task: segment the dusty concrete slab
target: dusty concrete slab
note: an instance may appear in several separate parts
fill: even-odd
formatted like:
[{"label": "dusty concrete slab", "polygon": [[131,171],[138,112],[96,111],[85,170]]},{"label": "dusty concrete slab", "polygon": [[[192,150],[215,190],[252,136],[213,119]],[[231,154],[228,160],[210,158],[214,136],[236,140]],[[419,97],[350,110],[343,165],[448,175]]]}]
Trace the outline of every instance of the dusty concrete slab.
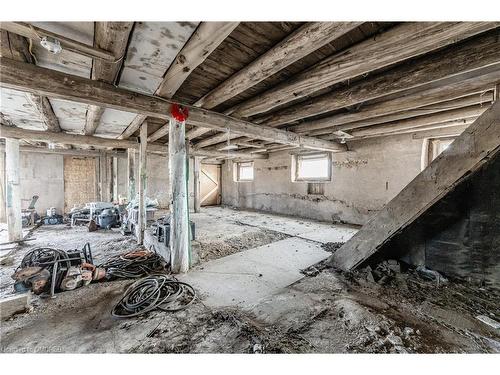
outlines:
[{"label": "dusty concrete slab", "polygon": [[242,307],[249,307],[256,303],[263,298],[271,295],[304,277],[299,271],[326,258],[330,254],[322,250],[320,244],[298,238],[290,238],[262,246],[209,262],[192,270],[187,274],[180,277],[180,279],[193,285],[199,292],[204,303],[211,307],[235,306]]},{"label": "dusty concrete slab", "polygon": [[349,226],[345,225],[341,225],[335,224],[328,228],[320,228],[301,233],[296,236],[299,237],[315,241],[322,243],[335,242],[335,243],[348,241],[359,229]]}]

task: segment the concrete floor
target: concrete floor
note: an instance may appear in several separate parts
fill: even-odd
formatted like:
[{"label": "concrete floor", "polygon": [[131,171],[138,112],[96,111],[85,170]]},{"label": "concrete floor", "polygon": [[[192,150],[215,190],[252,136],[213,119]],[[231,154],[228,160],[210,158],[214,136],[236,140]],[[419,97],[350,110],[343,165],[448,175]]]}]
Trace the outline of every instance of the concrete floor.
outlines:
[{"label": "concrete floor", "polygon": [[[184,277],[196,286],[201,297],[185,310],[173,313],[155,311],[135,319],[119,320],[111,318],[110,311],[129,284],[130,280],[96,283],[73,291],[60,293],[53,299],[34,299],[32,311],[2,322],[1,352],[78,352],[241,353],[252,353],[258,350],[268,353],[387,353],[500,352],[500,343],[498,333],[474,317],[479,314],[493,316],[500,297],[494,291],[451,283],[440,286],[418,278],[415,273],[399,274],[382,285],[368,281],[361,275],[345,275],[325,268],[313,277],[302,277],[298,270],[328,256],[320,242],[311,241],[304,236],[319,236],[321,241],[348,235],[354,228],[274,215],[214,207],[190,216],[197,224],[198,240],[210,260],[204,261]],[[84,228],[42,227],[32,233],[36,240],[18,249],[10,265],[0,266],[3,276],[8,278],[24,253],[34,246],[51,245],[63,248],[76,248],[89,241],[99,261],[134,247],[134,240],[115,231],[86,232]]]},{"label": "concrete floor", "polygon": [[280,241],[248,250],[208,262],[196,267],[188,273],[178,279],[193,285],[198,291],[204,303],[211,307],[224,307],[229,306],[250,307],[263,298],[270,296],[302,278],[301,270],[327,258],[331,254],[321,249],[318,243],[298,238],[291,237]]}]

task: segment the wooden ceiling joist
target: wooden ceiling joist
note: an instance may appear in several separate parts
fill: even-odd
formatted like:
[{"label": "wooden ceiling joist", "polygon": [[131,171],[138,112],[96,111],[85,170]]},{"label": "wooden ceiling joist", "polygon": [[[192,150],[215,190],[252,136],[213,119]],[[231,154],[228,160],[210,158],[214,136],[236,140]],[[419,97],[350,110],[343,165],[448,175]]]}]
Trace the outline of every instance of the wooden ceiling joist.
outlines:
[{"label": "wooden ceiling joist", "polygon": [[207,109],[211,109],[262,81],[270,76],[323,46],[351,31],[362,24],[362,22],[314,22],[312,23],[307,23],[248,65],[233,75],[203,97],[194,104]]},{"label": "wooden ceiling joist", "polygon": [[[173,96],[195,68],[201,64],[224,40],[234,29],[238,24],[238,22],[201,22],[191,37],[181,50],[167,71],[155,94],[160,97],[168,99],[172,98]],[[138,115],[125,130],[120,137],[120,139],[125,139],[129,137],[137,131],[142,123],[146,120],[145,116]],[[151,140],[156,140],[168,134],[168,123],[150,136]]]},{"label": "wooden ceiling joist", "polygon": [[435,88],[421,91],[389,100],[369,105],[356,112],[350,113],[343,113],[317,120],[309,121],[288,128],[289,130],[299,133],[310,133],[317,130],[328,128],[334,130],[347,130],[367,126],[366,119],[370,119],[394,113],[407,111],[445,101],[470,95],[491,89],[496,81],[500,80],[500,70],[479,76],[471,77],[444,87]]},{"label": "wooden ceiling joist", "polygon": [[397,233],[403,230],[416,220],[437,202],[475,172],[489,160],[500,151],[500,101],[497,101],[459,136],[455,141],[434,160],[419,174],[393,199],[379,211],[347,242],[330,257],[329,262],[333,265],[344,270],[351,270],[359,266],[373,255]]},{"label": "wooden ceiling joist", "polygon": [[456,46],[451,46],[446,49],[404,64],[397,66],[386,72],[372,76],[318,97],[313,98],[299,104],[290,106],[254,121],[265,125],[274,127],[286,124],[343,108],[357,105],[364,102],[392,95],[413,89],[421,89],[442,86],[452,82],[462,80],[467,73],[480,70],[495,65],[500,66],[500,47],[498,42],[500,35],[500,29],[463,42]]},{"label": "wooden ceiling joist", "polygon": [[[135,112],[142,115],[160,118],[167,120],[170,118],[170,112],[173,101],[152,96],[142,94],[119,88],[104,82],[95,81],[15,61],[0,57],[0,68],[2,72],[0,79],[0,86],[36,94],[131,112]],[[345,151],[345,146],[337,143],[310,137],[301,136],[295,133],[258,125],[211,111],[187,105],[190,111],[189,122],[197,126],[204,126],[220,130],[228,130],[232,133],[273,142],[336,152]]]},{"label": "wooden ceiling joist", "polygon": [[375,136],[386,135],[394,133],[399,133],[421,127],[448,123],[452,121],[457,124],[466,120],[479,117],[489,107],[490,103],[484,103],[484,105],[478,105],[442,112],[428,116],[421,116],[400,121],[359,129],[350,132],[351,140],[366,138]]},{"label": "wooden ceiling joist", "polygon": [[[74,134],[70,134],[61,132],[57,133],[54,132],[29,130],[11,126],[0,125],[0,138],[12,138],[45,142],[50,143],[61,143],[82,146],[93,146],[97,148],[139,149],[139,143],[135,140],[122,140]],[[260,154],[253,154],[242,152],[224,152],[189,149],[189,153],[196,156],[218,157],[227,158],[252,159],[265,159],[269,156]],[[147,145],[148,151],[156,153],[167,154],[168,150],[167,145],[153,143]]]},{"label": "wooden ceiling joist", "polygon": [[[316,22],[305,24],[293,33],[284,39],[275,46],[223,82],[214,89],[194,103],[195,106],[211,109],[253,86],[327,44],[351,31],[362,24],[362,22]],[[187,135],[188,139],[192,139],[202,135],[211,130],[206,128],[197,128]]]},{"label": "wooden ceiling joist", "polygon": [[[123,62],[130,34],[133,27],[133,22],[95,22],[94,45],[99,48],[110,51],[115,57],[117,61],[110,61],[99,59],[94,59],[92,70],[92,79],[114,84]],[[90,135],[94,134],[100,122],[102,115],[104,112],[104,108],[92,105],[87,109],[86,121],[83,134]]]},{"label": "wooden ceiling joist", "polygon": [[[355,130],[361,128],[366,129],[375,128],[379,126],[383,126],[388,123],[396,124],[402,121],[413,121],[423,116],[437,115],[455,110],[465,109],[475,105],[488,107],[493,97],[491,90],[483,93],[476,93],[455,99],[442,101],[429,105],[410,109],[406,111],[392,112],[385,115],[369,118],[347,124],[350,129],[326,128],[310,132],[310,134],[320,137],[325,134],[330,134],[334,133],[343,138],[345,134],[353,134]],[[466,92],[462,94],[468,94]]]},{"label": "wooden ceiling joist", "polygon": [[[29,50],[28,44],[25,38],[19,35],[8,32],[4,30],[0,30],[1,38],[1,44],[0,55],[18,61],[35,64],[35,61]],[[28,93],[26,93],[26,98],[38,112],[42,121],[45,125],[45,129],[56,132],[62,131],[57,118],[48,99],[44,96]]]},{"label": "wooden ceiling joist", "polygon": [[[498,44],[499,32],[492,32],[465,42],[458,48],[450,47],[429,56],[422,57],[416,61],[396,67],[387,72],[365,79],[346,87],[296,105],[291,106],[265,117],[259,118],[254,122],[273,127],[278,127],[290,122],[360,104],[371,100],[393,96],[399,93],[403,95],[413,92],[446,86],[475,76],[488,73],[495,69],[500,69],[500,48]],[[220,134],[204,139],[198,147],[203,147],[220,142],[224,135]],[[317,134],[325,134],[321,132]]]},{"label": "wooden ceiling joist", "polygon": [[500,26],[499,22],[412,22],[396,26],[376,37],[366,40],[327,58],[305,71],[257,96],[235,106],[231,112],[234,117],[243,118],[266,112],[276,107],[301,98],[338,83],[430,52]]}]

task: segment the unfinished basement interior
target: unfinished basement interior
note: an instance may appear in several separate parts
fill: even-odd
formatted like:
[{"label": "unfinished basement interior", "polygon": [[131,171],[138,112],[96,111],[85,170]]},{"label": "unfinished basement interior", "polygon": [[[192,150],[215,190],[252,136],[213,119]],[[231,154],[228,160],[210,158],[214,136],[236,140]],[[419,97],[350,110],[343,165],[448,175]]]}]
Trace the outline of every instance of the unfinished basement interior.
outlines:
[{"label": "unfinished basement interior", "polygon": [[413,353],[500,353],[500,22],[322,22],[28,22],[1,22],[0,93],[0,276],[1,348],[3,353]]}]

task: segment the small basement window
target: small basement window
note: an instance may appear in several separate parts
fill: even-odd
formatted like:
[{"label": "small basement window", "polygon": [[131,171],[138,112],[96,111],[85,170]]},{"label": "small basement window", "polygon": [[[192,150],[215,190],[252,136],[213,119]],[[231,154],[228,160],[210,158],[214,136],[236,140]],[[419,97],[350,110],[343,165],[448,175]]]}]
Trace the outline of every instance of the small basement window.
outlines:
[{"label": "small basement window", "polygon": [[331,158],[329,153],[318,153],[312,154],[294,155],[292,161],[293,165],[292,172],[292,180],[299,182],[310,182],[331,181]]},{"label": "small basement window", "polygon": [[235,182],[242,182],[253,181],[254,179],[254,163],[252,162],[237,162],[239,163],[235,163],[234,178]]}]

